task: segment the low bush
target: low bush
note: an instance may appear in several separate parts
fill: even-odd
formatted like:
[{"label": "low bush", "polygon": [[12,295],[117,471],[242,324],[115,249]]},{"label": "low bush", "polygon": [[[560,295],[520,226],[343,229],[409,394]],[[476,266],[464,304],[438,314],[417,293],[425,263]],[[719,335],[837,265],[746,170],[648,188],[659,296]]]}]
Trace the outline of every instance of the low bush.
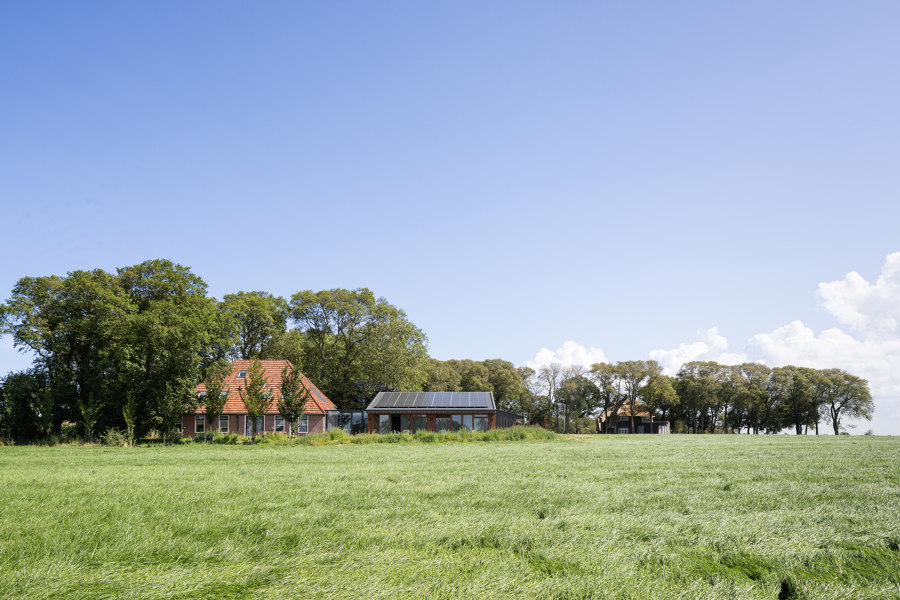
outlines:
[{"label": "low bush", "polygon": [[126,432],[114,427],[106,430],[107,431],[100,436],[100,439],[103,445],[117,447],[127,447],[131,444]]}]

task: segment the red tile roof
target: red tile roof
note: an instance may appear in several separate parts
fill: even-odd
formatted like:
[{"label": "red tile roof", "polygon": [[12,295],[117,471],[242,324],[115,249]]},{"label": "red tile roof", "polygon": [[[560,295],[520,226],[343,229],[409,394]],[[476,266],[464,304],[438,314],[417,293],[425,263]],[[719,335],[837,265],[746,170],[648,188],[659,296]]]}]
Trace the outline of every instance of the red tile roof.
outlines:
[{"label": "red tile roof", "polygon": [[[238,390],[244,387],[245,379],[236,377],[240,371],[249,371],[251,360],[237,360],[232,363],[232,370],[226,379],[223,391],[229,392],[222,414],[246,414],[246,409],[243,404]],[[281,374],[285,365],[294,368],[291,362],[287,360],[261,360],[266,382],[265,390],[272,392],[272,401],[265,413],[277,413],[277,400],[280,396],[281,384]],[[310,392],[310,399],[306,402],[305,414],[323,414],[327,411],[338,409],[304,374],[302,378],[302,383]],[[195,387],[194,394],[207,391],[205,383],[201,383]],[[202,406],[195,411],[202,414],[206,407]]]}]

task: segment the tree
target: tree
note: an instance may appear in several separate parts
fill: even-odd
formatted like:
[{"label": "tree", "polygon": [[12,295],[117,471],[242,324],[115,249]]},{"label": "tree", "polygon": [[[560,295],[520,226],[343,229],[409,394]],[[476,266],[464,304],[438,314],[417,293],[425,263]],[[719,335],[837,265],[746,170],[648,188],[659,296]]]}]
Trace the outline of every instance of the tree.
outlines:
[{"label": "tree", "polygon": [[461,391],[461,374],[447,362],[438,360],[433,358],[427,358],[424,365],[425,377],[425,381],[423,385],[423,390],[431,392],[456,391]]},{"label": "tree", "polygon": [[681,411],[687,420],[690,431],[696,433],[705,430],[710,421],[709,416],[710,407],[715,403],[719,384],[717,373],[720,366],[714,362],[692,361],[683,364],[676,377],[675,384],[676,390],[679,396]]},{"label": "tree", "polygon": [[835,436],[839,434],[843,417],[871,419],[874,410],[874,406],[868,384],[866,380],[839,369],[829,369],[822,372],[830,384],[825,395],[824,408],[832,424]]},{"label": "tree", "polygon": [[265,414],[265,412],[271,401],[271,395],[265,391],[265,371],[260,361],[253,359],[250,364],[244,384],[238,391],[247,413],[247,418],[251,420],[252,434],[252,442],[256,443],[257,429],[257,419]]},{"label": "tree", "polygon": [[224,390],[227,377],[232,373],[233,369],[232,365],[215,364],[208,369],[205,381],[206,392],[204,400],[205,404],[205,412],[209,430],[212,433],[218,429],[218,420],[223,411],[229,395],[228,391]]},{"label": "tree", "polygon": [[305,290],[293,295],[290,304],[291,318],[303,335],[303,369],[340,408],[355,408],[375,390],[403,385],[419,390],[426,380],[423,362],[427,356],[425,334],[408,320],[404,312],[364,287],[353,290],[335,289],[316,292]]},{"label": "tree", "polygon": [[48,388],[42,372],[34,369],[8,374],[0,386],[0,421],[4,438],[10,442],[27,443],[39,440],[44,434],[44,423],[46,423],[46,407]]},{"label": "tree", "polygon": [[285,332],[289,310],[288,304],[284,299],[262,291],[241,292],[225,295],[222,302],[222,308],[233,318],[236,334],[235,344],[231,352],[232,356],[238,359],[261,358],[266,345],[271,343],[273,339]]},{"label": "tree", "polygon": [[743,363],[738,367],[741,384],[735,399],[736,406],[740,407],[746,421],[747,433],[752,432],[758,434],[760,429],[763,410],[768,398],[766,387],[771,371],[767,366],[757,363]]},{"label": "tree", "polygon": [[301,419],[307,402],[310,398],[310,392],[303,383],[302,373],[297,369],[285,364],[281,374],[281,388],[277,406],[278,413],[282,416],[290,431],[290,438],[293,442],[295,428],[295,424]]},{"label": "tree", "polygon": [[624,361],[617,364],[629,408],[631,423],[631,433],[636,432],[635,423],[635,416],[638,401],[643,393],[643,387],[650,373],[647,361]]},{"label": "tree", "polygon": [[401,390],[417,391],[421,389],[426,380],[424,364],[427,357],[427,337],[424,332],[409,321],[404,311],[386,303],[377,303],[373,309],[373,318],[367,326],[369,330],[365,339],[364,349],[360,358],[362,365],[362,379],[369,384],[365,395],[368,399],[374,392]]},{"label": "tree", "polygon": [[599,397],[598,403],[602,408],[602,420],[604,432],[610,434],[610,428],[616,426],[619,411],[624,404],[627,397],[623,390],[623,380],[621,376],[621,370],[618,366],[607,363],[594,363],[588,374],[597,388]]},{"label": "tree", "polygon": [[[129,359],[126,364],[141,414],[155,414],[157,419],[197,403],[191,391],[201,379],[202,372],[212,363],[222,359],[214,351],[229,340],[227,322],[217,309],[215,301],[206,297],[206,283],[186,267],[164,260],[154,260],[117,270],[119,279],[135,311],[125,338]],[[191,402],[182,402],[181,396],[186,394],[191,397]]]},{"label": "tree", "polygon": [[548,415],[552,415],[556,417],[556,423],[552,425],[555,430],[559,431],[559,416],[557,392],[560,383],[563,367],[560,363],[555,362],[541,367],[538,373],[538,377],[542,384],[546,393],[547,403],[546,411]]},{"label": "tree", "polygon": [[674,387],[672,378],[663,374],[661,369],[656,361],[649,361],[652,365],[650,366],[648,380],[643,390],[643,398],[650,417],[650,434],[653,430],[654,418],[657,410],[663,407],[670,407],[675,405],[678,401],[678,396]]},{"label": "tree", "polygon": [[155,404],[153,415],[160,428],[163,440],[167,444],[172,444],[178,439],[179,429],[183,417],[195,411],[199,403],[191,391],[192,386],[186,388],[183,382],[166,382],[163,392]]},{"label": "tree", "polygon": [[86,439],[89,443],[93,441],[93,434],[101,412],[102,407],[94,401],[92,394],[85,403],[80,398],[78,401],[78,407],[81,418],[81,422],[84,430]]},{"label": "tree", "polygon": [[136,437],[135,432],[135,427],[137,420],[137,406],[134,395],[129,389],[126,393],[126,401],[123,407],[123,418],[125,422],[125,433],[128,447],[134,446]]}]

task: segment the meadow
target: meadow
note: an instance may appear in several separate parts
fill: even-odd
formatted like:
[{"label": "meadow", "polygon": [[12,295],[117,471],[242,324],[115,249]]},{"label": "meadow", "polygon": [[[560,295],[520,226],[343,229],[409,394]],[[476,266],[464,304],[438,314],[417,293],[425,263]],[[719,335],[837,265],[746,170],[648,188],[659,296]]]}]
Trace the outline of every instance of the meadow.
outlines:
[{"label": "meadow", "polygon": [[0,447],[0,598],[558,598],[631,598],[900,599],[900,438],[787,436],[670,436],[565,436],[556,441],[522,442],[314,446],[280,445],[236,446],[194,444],[144,448],[66,447]]}]

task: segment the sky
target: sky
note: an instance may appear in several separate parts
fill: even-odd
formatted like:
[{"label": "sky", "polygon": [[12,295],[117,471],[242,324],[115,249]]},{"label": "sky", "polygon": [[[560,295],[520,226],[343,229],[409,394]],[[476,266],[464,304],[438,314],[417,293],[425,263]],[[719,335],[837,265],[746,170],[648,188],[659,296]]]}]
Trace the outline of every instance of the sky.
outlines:
[{"label": "sky", "polygon": [[[403,309],[427,334],[435,358],[504,358],[518,365],[654,358],[674,371],[682,360],[702,359],[845,368],[870,380],[876,404],[875,418],[853,430],[900,435],[900,88],[897,2],[816,2],[289,2],[19,3],[4,7],[0,27],[0,300],[21,277],[120,267],[163,256],[190,267],[206,281],[213,297],[241,290],[264,290],[287,297],[299,290],[367,287]],[[0,341],[0,374],[29,364],[7,339]]]}]

